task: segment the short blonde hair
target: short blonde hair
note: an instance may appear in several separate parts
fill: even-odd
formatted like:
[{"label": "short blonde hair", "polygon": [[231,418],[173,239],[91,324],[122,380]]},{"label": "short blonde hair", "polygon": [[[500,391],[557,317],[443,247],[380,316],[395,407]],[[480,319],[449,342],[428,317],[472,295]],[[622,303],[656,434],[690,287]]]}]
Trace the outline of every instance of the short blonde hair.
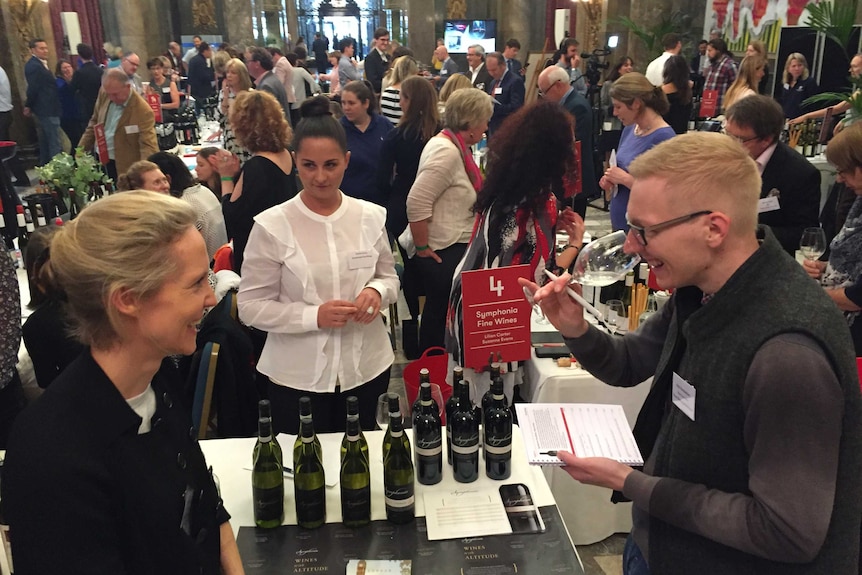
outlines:
[{"label": "short blonde hair", "polygon": [[399,85],[405,80],[410,77],[418,74],[419,69],[415,59],[413,57],[404,55],[398,58],[393,62],[391,68],[392,72],[390,81],[390,85]]},{"label": "short blonde hair", "polygon": [[213,54],[212,59],[212,63],[215,74],[221,75],[225,74],[226,70],[227,63],[230,61],[231,57],[229,53],[225,51],[218,51]]},{"label": "short blonde hair", "polygon": [[857,168],[862,168],[862,124],[858,123],[845,128],[832,138],[827,146],[826,153],[826,157],[829,163],[836,167],[840,171],[851,171]]},{"label": "short blonde hair", "polygon": [[689,211],[709,209],[727,214],[731,219],[731,229],[737,235],[751,234],[757,226],[757,206],[761,188],[761,181],[757,166],[742,145],[726,135],[706,132],[689,132],[661,143],[636,158],[630,165],[628,171],[636,180],[654,177],[667,181],[667,190],[674,195],[674,201]]},{"label": "short blonde hair", "polygon": [[458,90],[473,87],[472,83],[468,77],[462,74],[454,74],[446,81],[440,91],[438,101],[441,102],[446,102],[453,93]]},{"label": "short blonde hair", "polygon": [[86,207],[79,216],[59,229],[52,239],[50,265],[58,284],[64,290],[74,334],[83,344],[102,349],[109,347],[121,336],[119,312],[111,305],[112,296],[120,289],[129,290],[135,297],[143,299],[157,292],[168,278],[179,272],[171,252],[174,244],[188,229],[195,229],[196,214],[188,203],[164,194],[139,190],[109,196]]},{"label": "short blonde hair", "polygon": [[645,107],[651,108],[660,115],[666,114],[669,109],[669,103],[661,87],[654,86],[643,74],[636,72],[630,72],[619,77],[613,84],[610,91],[611,98],[617,100],[630,108],[636,100],[641,100]]},{"label": "short blonde hair", "polygon": [[466,130],[473,126],[483,123],[488,122],[493,114],[493,101],[490,95],[476,88],[456,90],[447,100],[444,115],[444,123],[447,128],[457,132]]},{"label": "short blonde hair", "polygon": [[229,121],[239,144],[254,154],[261,151],[277,153],[287,149],[292,139],[292,130],[284,116],[284,112],[281,106],[274,96],[263,90],[252,90],[238,93],[230,110]]},{"label": "short blonde hair", "polygon": [[246,91],[252,89],[252,82],[246,65],[239,58],[230,58],[224,66],[224,73],[233,72],[239,76],[239,86],[235,87],[235,92]]}]

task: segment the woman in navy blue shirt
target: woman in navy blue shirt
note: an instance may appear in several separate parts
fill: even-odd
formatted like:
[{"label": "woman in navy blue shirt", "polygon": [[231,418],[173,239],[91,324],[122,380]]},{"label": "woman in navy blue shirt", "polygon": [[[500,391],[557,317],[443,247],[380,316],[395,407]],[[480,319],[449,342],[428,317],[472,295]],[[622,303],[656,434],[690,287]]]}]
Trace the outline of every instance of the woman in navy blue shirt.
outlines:
[{"label": "woman in navy blue shirt", "polygon": [[786,118],[791,119],[795,118],[810,110],[810,106],[803,106],[804,100],[818,93],[819,88],[814,78],[810,77],[806,57],[800,53],[791,53],[786,61],[783,77],[783,88],[781,101],[784,112]]},{"label": "woman in navy blue shirt", "polygon": [[392,123],[376,112],[377,107],[375,98],[370,88],[363,81],[351,81],[342,88],[341,102],[344,114],[340,121],[346,132],[348,148],[350,154],[349,163],[341,185],[342,192],[350,196],[385,206],[386,199],[381,196],[376,180],[378,163],[384,138],[393,128]]}]

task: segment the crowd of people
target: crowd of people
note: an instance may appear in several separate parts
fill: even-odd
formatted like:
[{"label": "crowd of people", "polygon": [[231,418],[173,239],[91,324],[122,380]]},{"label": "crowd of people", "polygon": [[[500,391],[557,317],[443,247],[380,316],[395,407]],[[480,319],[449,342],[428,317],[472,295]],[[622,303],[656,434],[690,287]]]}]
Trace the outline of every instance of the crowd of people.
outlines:
[{"label": "crowd of people", "polygon": [[[59,62],[56,77],[46,69],[47,43],[31,41],[27,111],[39,120],[41,162],[58,152],[60,129],[101,160],[122,191],[85,207],[73,221],[32,238],[25,255],[34,311],[22,332],[45,394],[11,426],[22,402],[15,362],[0,357],[0,443],[8,448],[2,485],[4,515],[13,528],[16,566],[24,572],[107,571],[242,573],[230,521],[189,423],[182,394],[164,372],[173,359],[195,353],[197,328],[215,302],[212,274],[224,268],[236,277],[238,317],[255,340],[256,392],[270,400],[275,431],[296,434],[301,396],[311,397],[317,432],[343,431],[346,396],[357,396],[362,427],[372,429],[378,396],[388,390],[394,358],[384,312],[403,292],[411,318],[403,320],[403,348],[409,356],[442,346],[456,365],[464,358],[461,272],[527,263],[530,273],[521,280],[583,367],[610,385],[629,387],[654,377],[634,433],[646,463],[641,471],[617,462],[558,454],[575,480],[612,489],[633,501],[633,528],[624,554],[625,573],[857,573],[862,499],[862,405],[854,357],[862,354],[862,259],[857,236],[862,200],[850,198],[822,261],[793,262],[803,229],[820,225],[820,172],[779,138],[786,122],[817,115],[804,101],[818,90],[800,53],[786,59],[782,101],[760,94],[767,68],[763,46],[754,41],[738,66],[719,37],[702,42],[691,61],[681,55],[681,37],[665,35],[662,54],[639,72],[632,58],[622,57],[601,86],[591,86],[581,71],[578,41],[568,38],[535,79],[540,102],[525,104],[526,76],[515,38],[500,53],[469,45],[467,70],[460,70],[441,42],[431,73],[381,27],[363,66],[356,65],[356,41],[343,37],[334,53],[319,33],[312,43],[319,78],[330,83],[326,96],[305,67],[306,49],[212,47],[199,38],[187,55],[173,42],[165,55],[148,60],[149,83],[138,77],[139,56],[130,52],[103,73],[86,45],[78,48],[83,65]],[[648,262],[659,286],[675,291],[663,309],[625,337],[606,334],[585,319],[583,307],[568,295],[568,271],[582,247],[586,202],[599,188],[605,192],[613,229],[626,231],[625,249]],[[214,108],[222,145],[198,151],[194,177],[156,122],[145,96],[158,93],[165,125],[183,107]],[[849,195],[862,194],[862,127],[851,114],[842,120],[825,154]],[[687,133],[696,92],[714,91],[725,134]],[[7,302],[20,296],[7,258],[1,268],[3,334],[16,349],[23,329]],[[614,118],[595,143],[590,89]],[[474,402],[489,388],[488,373],[468,371]],[[519,366],[511,362],[504,371],[505,394],[512,399]],[[602,173],[595,173],[593,151],[607,152]],[[854,56],[850,73],[862,75],[862,55]],[[184,82],[193,98],[181,101],[178,81]],[[176,505],[175,485],[191,505]],[[56,553],[43,553],[45,541],[57,541]],[[556,249],[556,235],[568,236],[564,249]],[[474,153],[486,143],[485,161]]]}]

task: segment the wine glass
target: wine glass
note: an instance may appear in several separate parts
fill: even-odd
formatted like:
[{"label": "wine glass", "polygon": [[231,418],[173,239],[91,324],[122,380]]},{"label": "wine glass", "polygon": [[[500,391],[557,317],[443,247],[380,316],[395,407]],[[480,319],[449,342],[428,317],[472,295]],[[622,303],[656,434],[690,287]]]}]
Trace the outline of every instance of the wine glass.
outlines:
[{"label": "wine glass", "polygon": [[444,402],[440,385],[431,383],[431,395],[433,400],[436,401],[439,411],[439,415],[442,423],[444,421],[445,413],[445,409]]},{"label": "wine glass", "polygon": [[[390,418],[389,413],[388,393],[383,393],[378,398],[376,412],[376,422],[381,430],[386,431],[389,425]],[[402,418],[408,418],[407,405],[405,398],[399,395],[399,409],[402,415]]]},{"label": "wine glass", "polygon": [[819,227],[810,227],[804,229],[800,242],[800,250],[807,260],[817,260],[825,253],[826,247],[826,239],[824,230]]},{"label": "wine glass", "polygon": [[607,318],[606,325],[611,334],[627,331],[627,315],[625,307],[621,300],[607,300]]},{"label": "wine glass", "polygon": [[[626,253],[624,249],[627,232],[620,230],[594,240],[581,250],[575,262],[570,283],[578,283],[582,285],[604,287],[612,284],[623,278],[628,272],[636,267],[641,259],[637,253]],[[576,292],[569,287],[568,294],[580,304],[600,322],[605,322],[605,316]],[[525,297],[535,310],[544,317],[528,288],[524,288]],[[545,274],[553,280],[557,277],[546,269]]]}]

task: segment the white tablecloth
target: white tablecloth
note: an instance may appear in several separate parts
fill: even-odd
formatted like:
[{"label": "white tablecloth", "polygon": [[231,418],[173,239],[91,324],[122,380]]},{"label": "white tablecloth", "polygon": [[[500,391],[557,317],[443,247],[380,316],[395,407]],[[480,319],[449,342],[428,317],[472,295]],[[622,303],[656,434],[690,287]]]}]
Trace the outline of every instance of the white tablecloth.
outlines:
[{"label": "white tablecloth", "polygon": [[[231,522],[234,532],[238,532],[240,526],[254,526],[251,481],[251,471],[243,469],[250,466],[255,437],[232,439],[206,440],[199,442],[208,464],[212,466],[218,478],[225,507],[232,517]],[[443,481],[431,487],[415,483],[416,516],[425,515],[423,495],[427,490],[446,490],[472,488],[498,488],[502,484],[523,483],[528,487],[536,506],[554,505],[555,501],[540,467],[528,465],[520,431],[516,427],[513,434],[512,475],[508,480],[496,481],[487,478],[484,472],[484,462],[480,459],[479,480],[468,484],[459,483],[454,480],[451,468],[444,460]],[[369,446],[369,455],[371,462],[372,520],[386,519],[383,501],[382,452],[381,446],[383,431],[373,431],[365,433]],[[340,487],[326,487],[327,523],[341,522]],[[292,478],[285,478],[285,524],[296,524]],[[343,434],[320,434],[323,452],[340,449]],[[287,460],[285,464],[292,466],[292,445],[281,444],[282,450]]]},{"label": "white tablecloth", "polygon": [[[536,358],[534,351],[532,360],[527,363],[523,370],[522,396],[534,403],[597,403],[622,405],[630,425],[634,426],[638,413],[649,390],[649,381],[632,388],[620,388],[606,385],[580,367],[562,368],[557,366],[555,360]],[[577,545],[585,545],[598,542],[617,532],[628,532],[631,528],[631,503],[614,504],[610,502],[610,490],[578,483],[559,467],[545,467],[545,476],[573,542]],[[537,322],[533,317],[533,331],[547,331],[554,328]]]},{"label": "white tablecloth", "polygon": [[835,181],[836,177],[836,171],[834,167],[827,162],[824,153],[813,157],[807,158],[808,161],[819,170],[821,174],[820,205],[820,210],[822,211],[832,185]]}]

